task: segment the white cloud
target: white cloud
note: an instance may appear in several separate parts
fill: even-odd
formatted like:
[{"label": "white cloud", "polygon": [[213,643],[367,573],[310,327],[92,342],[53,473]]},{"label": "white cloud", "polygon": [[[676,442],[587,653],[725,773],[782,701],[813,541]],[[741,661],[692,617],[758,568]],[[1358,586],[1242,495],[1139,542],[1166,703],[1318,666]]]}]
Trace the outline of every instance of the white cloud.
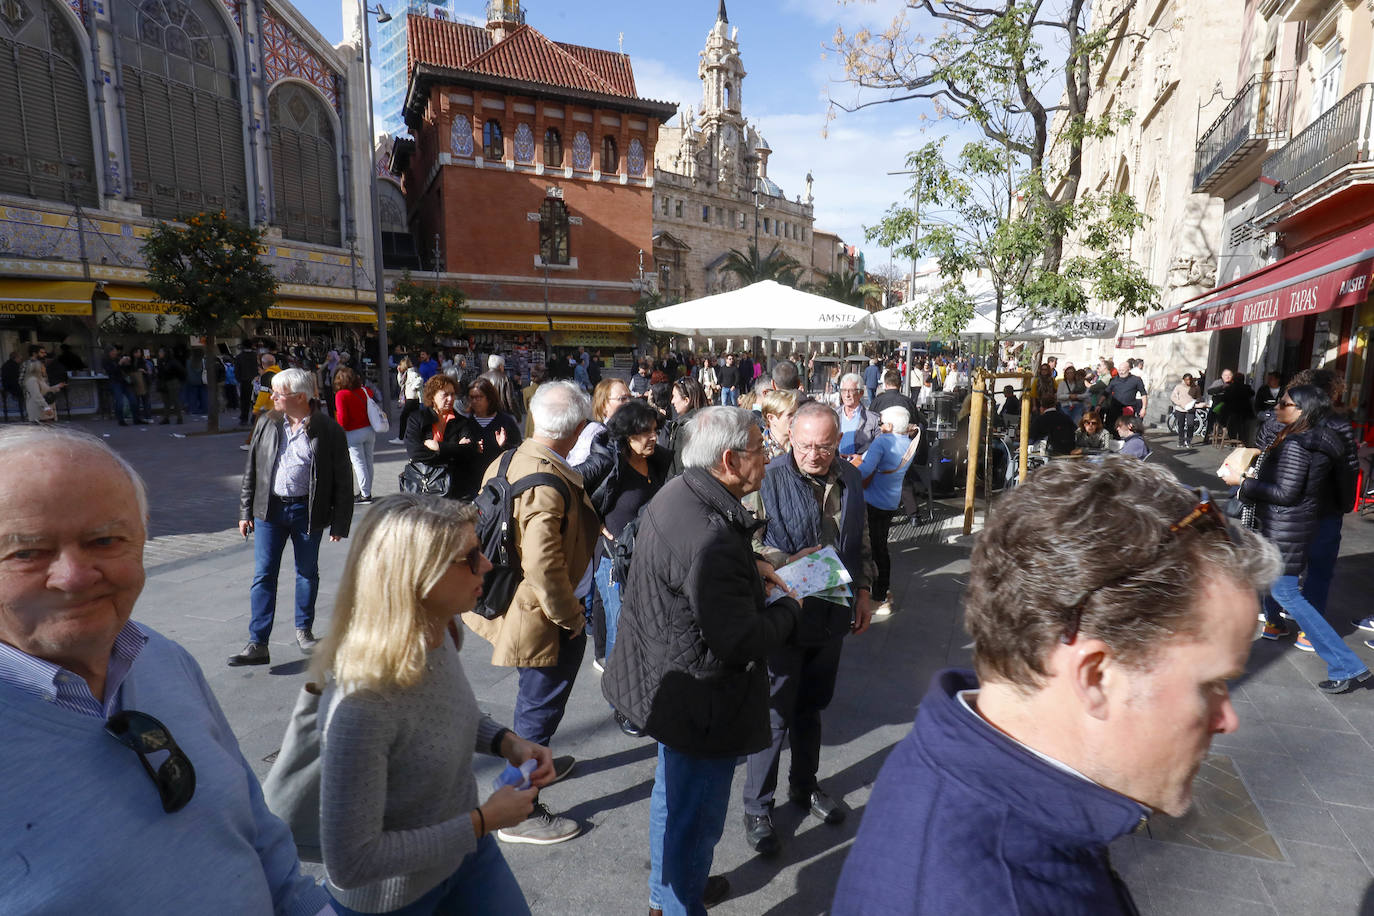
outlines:
[{"label": "white cloud", "polygon": [[674,68],[657,59],[635,55],[631,58],[635,78],[636,90],[641,98],[678,103],[680,113],[691,107],[696,110],[701,107],[702,87],[694,72],[689,72],[682,68]]}]

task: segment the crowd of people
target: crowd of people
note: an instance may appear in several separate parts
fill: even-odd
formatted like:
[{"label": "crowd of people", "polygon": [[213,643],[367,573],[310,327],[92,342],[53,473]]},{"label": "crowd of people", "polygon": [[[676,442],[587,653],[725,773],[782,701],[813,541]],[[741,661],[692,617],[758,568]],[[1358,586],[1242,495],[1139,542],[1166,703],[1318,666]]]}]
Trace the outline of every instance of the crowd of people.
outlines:
[{"label": "crowd of people", "polygon": [[[528,906],[497,842],[554,845],[580,833],[550,797],[577,761],[551,751],[590,644],[608,713],[627,736],[658,743],[648,825],[650,914],[700,914],[732,890],[711,868],[741,760],[742,837],[763,858],[783,851],[772,814],[784,802],[829,825],[846,820],[846,804],[826,789],[823,728],[846,644],[910,599],[893,581],[888,542],[908,472],[930,442],[919,402],[901,391],[902,367],[873,362],[812,394],[813,367],[781,360],[767,373],[747,354],[640,365],[630,381],[575,371],[521,388],[496,355],[481,374],[423,351],[395,366],[407,463],[400,495],[372,499],[373,392],[344,358],[315,372],[248,349],[259,388],[241,488],[239,532],[255,539],[248,642],[228,665],[267,665],[281,561],[288,540],[295,556],[295,635],[319,694],[317,812],[324,887],[302,876],[291,833],[269,807],[201,673],[181,647],[129,618],[142,588],[147,501],[140,478],[106,443],[75,430],[28,425],[0,430],[0,450],[13,472],[1,479],[0,707],[17,730],[0,753],[10,778],[27,789],[0,802],[10,823],[31,823],[21,842],[28,875],[0,891],[0,910],[94,910],[111,887],[157,912],[191,912],[207,893],[241,902],[246,913],[528,913]],[[1253,465],[1227,470],[1234,506],[1183,486],[1164,468],[1123,457],[1049,464],[1002,498],[975,546],[964,605],[976,669],[937,673],[911,730],[885,763],[834,896],[833,913],[1133,912],[1130,894],[1107,862],[1106,845],[1155,812],[1182,814],[1212,736],[1237,727],[1226,683],[1243,673],[1259,617],[1265,639],[1287,637],[1286,613],[1302,628],[1296,642],[1328,662],[1321,691],[1344,694],[1370,679],[1369,667],[1324,618],[1357,463],[1335,376],[1318,370],[1298,375],[1275,398]],[[1006,394],[1001,413],[1032,409],[1052,449],[1104,450],[1114,429],[1125,456],[1144,457],[1142,366],[1085,373],[1047,361],[1023,395]],[[504,728],[480,712],[458,653],[468,631],[491,645],[491,665],[515,669],[512,722]],[[848,594],[796,594],[777,571],[824,548],[833,549],[847,575]],[[314,634],[321,541],[350,540],[327,635]],[[507,507],[514,551],[490,549],[474,499],[499,482],[518,490]],[[967,374],[972,367],[945,360],[917,364],[923,390]],[[474,752],[506,761],[490,793],[480,792],[471,770]],[[486,604],[494,563],[515,583],[503,608]],[[93,865],[71,870],[63,854],[76,841]]]}]

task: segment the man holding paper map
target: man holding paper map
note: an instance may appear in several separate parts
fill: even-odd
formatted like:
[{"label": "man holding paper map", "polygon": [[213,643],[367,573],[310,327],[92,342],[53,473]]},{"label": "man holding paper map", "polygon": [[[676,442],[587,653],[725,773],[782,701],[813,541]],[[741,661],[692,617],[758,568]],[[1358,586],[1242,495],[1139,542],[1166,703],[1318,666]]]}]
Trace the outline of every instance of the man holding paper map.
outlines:
[{"label": "man holding paper map", "polygon": [[827,824],[838,824],[846,813],[817,783],[821,742],[821,714],[832,699],[844,635],[863,633],[872,617],[869,586],[876,573],[868,532],[862,481],[855,467],[837,457],[842,433],[835,411],[814,401],[798,408],[791,430],[792,450],[769,462],[755,511],[767,526],[753,536],[755,552],[778,569],[778,575],[804,600],[792,643],[768,653],[772,744],[748,758],[744,795],[746,840],[759,854],[773,855],[781,848],[771,820],[782,743],[790,734],[791,756],[788,798]]}]

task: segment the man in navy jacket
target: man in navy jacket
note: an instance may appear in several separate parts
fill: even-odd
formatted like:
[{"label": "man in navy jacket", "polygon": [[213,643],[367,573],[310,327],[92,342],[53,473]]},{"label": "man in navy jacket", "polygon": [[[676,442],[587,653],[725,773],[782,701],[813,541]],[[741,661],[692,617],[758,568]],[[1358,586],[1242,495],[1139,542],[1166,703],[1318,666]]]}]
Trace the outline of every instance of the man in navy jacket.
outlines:
[{"label": "man in navy jacket", "polygon": [[1136,912],[1128,890],[1109,864],[1107,845],[1140,825],[1153,810],[1178,817],[1190,807],[1193,780],[1215,734],[1234,731],[1238,723],[1226,683],[1243,673],[1256,626],[1257,589],[1267,588],[1280,570],[1276,550],[1251,531],[1231,529],[1204,492],[1185,489],[1164,469],[1111,457],[1101,466],[1055,462],[1006,496],[975,547],[964,609],[978,673],[951,669],[937,674],[919,709],[913,730],[894,750],[880,773],[836,892],[832,914],[1042,914],[1095,916]]}]

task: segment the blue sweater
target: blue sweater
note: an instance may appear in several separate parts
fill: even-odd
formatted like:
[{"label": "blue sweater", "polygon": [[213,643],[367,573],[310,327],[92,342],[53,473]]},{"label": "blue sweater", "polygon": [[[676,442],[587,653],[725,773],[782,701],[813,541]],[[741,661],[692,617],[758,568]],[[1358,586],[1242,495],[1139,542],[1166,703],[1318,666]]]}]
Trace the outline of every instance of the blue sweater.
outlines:
[{"label": "blue sweater", "polygon": [[911,443],[910,437],[893,433],[885,433],[877,437],[864,454],[863,462],[858,468],[860,478],[868,482],[864,489],[865,502],[869,505],[882,510],[894,511],[900,508],[902,486],[905,475],[904,471],[898,472],[905,454]]},{"label": "blue sweater", "polygon": [[1138,827],[1146,809],[1132,800],[1049,764],[992,727],[963,706],[956,694],[978,686],[971,672],[948,669],[938,673],[921,703],[912,732],[896,746],[881,770],[836,891],[831,916],[948,916],[952,914],[1036,914],[1040,916],[1107,916],[1136,913],[1128,891],[1107,863],[1106,844]]},{"label": "blue sweater", "polygon": [[120,689],[118,708],[144,711],[163,722],[196,770],[195,794],[184,809],[165,814],[156,790],[134,752],[104,732],[104,720],[64,709],[0,683],[0,768],[8,788],[0,799],[0,912],[32,914],[248,913],[312,916],[329,902],[326,893],[301,873],[289,829],[265,807],[260,787],[199,668],[184,649],[145,627],[149,636]]}]

